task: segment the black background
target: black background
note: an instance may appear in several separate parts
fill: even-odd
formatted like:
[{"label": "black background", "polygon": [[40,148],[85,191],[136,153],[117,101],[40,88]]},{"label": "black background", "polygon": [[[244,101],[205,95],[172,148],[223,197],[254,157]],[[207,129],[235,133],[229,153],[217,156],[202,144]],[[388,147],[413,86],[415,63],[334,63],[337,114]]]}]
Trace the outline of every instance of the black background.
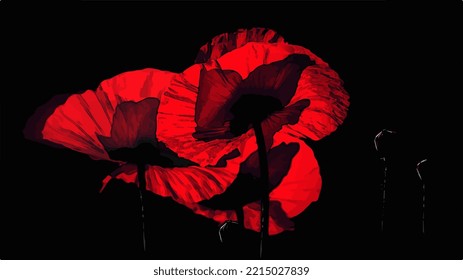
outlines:
[{"label": "black background", "polygon": [[[101,181],[115,166],[110,163],[92,160],[86,156],[69,150],[53,148],[24,139],[22,131],[27,120],[37,108],[55,95],[96,88],[101,81],[122,72],[150,67],[177,72],[182,71],[193,63],[198,49],[215,35],[240,28],[260,26],[275,29],[289,42],[307,47],[330,65],[344,81],[351,103],[348,117],[338,131],[318,142],[308,144],[314,149],[324,179],[320,199],[294,220],[297,229],[271,238],[268,258],[279,259],[461,259],[462,183],[462,95],[461,22],[462,6],[459,1],[446,7],[428,6],[405,7],[385,2],[180,2],[79,2],[69,6],[52,5],[28,6],[1,1],[0,5],[2,30],[1,140],[2,178],[2,236],[1,259],[253,259],[258,257],[257,233],[237,233],[238,245],[226,246],[219,242],[216,223],[199,216],[167,199],[148,196],[148,256],[141,253],[137,191],[131,186],[112,186],[106,193],[98,194]],[[380,188],[383,166],[373,146],[373,138],[383,128],[394,129],[399,135],[392,161],[388,214],[385,233],[380,233]],[[419,233],[420,185],[414,169],[417,162],[425,158],[429,160],[427,178],[427,224],[425,237]]]}]

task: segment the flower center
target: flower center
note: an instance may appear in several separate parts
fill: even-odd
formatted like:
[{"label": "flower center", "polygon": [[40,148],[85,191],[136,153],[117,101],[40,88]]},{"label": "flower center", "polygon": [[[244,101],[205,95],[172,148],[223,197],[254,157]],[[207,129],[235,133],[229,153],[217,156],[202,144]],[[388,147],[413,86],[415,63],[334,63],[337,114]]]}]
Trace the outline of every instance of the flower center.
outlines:
[{"label": "flower center", "polygon": [[230,130],[232,134],[236,135],[240,135],[244,133],[254,124],[260,123],[273,113],[276,111],[283,109],[283,106],[279,99],[271,96],[265,95],[249,94],[245,94],[238,99],[236,103],[232,106],[230,112],[235,116],[230,122]]}]

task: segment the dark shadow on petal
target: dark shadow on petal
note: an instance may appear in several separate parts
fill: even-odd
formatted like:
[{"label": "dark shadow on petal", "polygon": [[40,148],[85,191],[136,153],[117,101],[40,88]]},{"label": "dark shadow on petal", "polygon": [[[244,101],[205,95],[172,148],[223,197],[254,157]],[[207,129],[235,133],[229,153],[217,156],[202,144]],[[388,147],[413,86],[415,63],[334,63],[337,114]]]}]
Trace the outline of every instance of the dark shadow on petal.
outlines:
[{"label": "dark shadow on petal", "polygon": [[284,211],[281,206],[281,203],[278,201],[270,201],[270,210],[269,208],[270,215],[277,224],[281,227],[287,229],[293,229],[294,227],[294,222],[290,220]]},{"label": "dark shadow on petal", "polygon": [[159,104],[159,100],[155,98],[147,98],[139,102],[134,102],[130,101],[121,103],[117,107],[113,118],[110,135],[109,137],[97,135],[99,140],[108,152],[122,148],[134,148],[142,143],[157,143],[156,134],[157,125],[156,121],[157,112]]},{"label": "dark shadow on petal", "polygon": [[230,111],[231,102],[234,100],[234,93],[238,85],[242,80],[240,75],[237,72],[229,70],[214,69],[209,71],[202,69],[200,79],[198,96],[195,111],[195,121],[197,125],[196,130],[195,137],[202,140],[210,138],[212,139],[223,138],[223,135],[227,133],[224,129],[224,124],[232,117]]},{"label": "dark shadow on petal", "polygon": [[[201,74],[195,120],[197,125],[194,137],[201,140],[208,141],[214,139],[226,139],[241,135],[250,129],[253,124],[260,123],[274,113],[283,110],[295,94],[302,71],[307,67],[315,63],[307,55],[293,54],[282,60],[260,66],[250,73],[248,77],[242,81],[240,75],[234,71],[217,69],[207,71],[203,70]],[[278,126],[289,124],[279,120]]]},{"label": "dark shadow on petal", "polygon": [[[160,151],[160,157],[166,159],[167,161],[172,163],[172,167],[180,167],[195,166],[199,166],[199,164],[185,158],[181,157],[176,153],[170,149],[166,147],[165,143],[159,142],[158,143],[158,147]],[[155,165],[157,165],[153,163],[149,163],[147,164]]]},{"label": "dark shadow on petal", "polygon": [[282,105],[286,106],[294,95],[296,91],[300,77],[304,69],[309,66],[316,64],[307,55],[297,54],[293,54],[284,59],[269,64],[265,64],[258,67],[248,75],[239,86],[234,96],[240,96],[248,94],[269,95],[280,100]]},{"label": "dark shadow on petal", "polygon": [[241,154],[238,149],[234,149],[234,150],[220,158],[216,165],[213,167],[226,167],[227,163],[226,161],[237,157]]},{"label": "dark shadow on petal", "polygon": [[266,119],[261,124],[265,142],[267,149],[273,145],[273,138],[274,134],[281,130],[284,125],[291,124],[295,124],[298,122],[303,110],[309,106],[311,102],[307,99],[303,99],[291,105],[287,106],[282,110],[275,112]]},{"label": "dark shadow on petal", "polygon": [[157,112],[160,101],[156,98],[147,98],[137,102],[130,101],[119,104],[114,115],[109,138],[98,134],[97,136],[111,159],[131,163],[155,165],[163,167],[170,167],[191,166],[198,165],[184,158],[181,158],[164,144],[159,142],[156,137],[157,121]]},{"label": "dark shadow on petal", "polygon": [[[269,213],[272,218],[277,225],[286,229],[293,229],[294,227],[294,222],[288,217],[284,211],[281,206],[281,203],[278,201],[270,201]],[[248,206],[256,211],[260,211],[260,205],[258,204],[250,204],[252,205]],[[256,222],[259,223],[259,221]]]},{"label": "dark shadow on petal", "polygon": [[[208,200],[200,202],[199,204],[213,209],[230,210],[240,208],[250,203],[260,199],[261,189],[259,179],[260,170],[259,167],[259,161],[257,152],[254,152],[246,161],[241,164],[239,173],[237,177],[231,185],[224,193],[215,196]],[[268,151],[270,183],[270,188],[273,189],[279,185],[289,170],[293,158],[299,150],[299,144],[295,143],[287,144],[284,143]]]}]

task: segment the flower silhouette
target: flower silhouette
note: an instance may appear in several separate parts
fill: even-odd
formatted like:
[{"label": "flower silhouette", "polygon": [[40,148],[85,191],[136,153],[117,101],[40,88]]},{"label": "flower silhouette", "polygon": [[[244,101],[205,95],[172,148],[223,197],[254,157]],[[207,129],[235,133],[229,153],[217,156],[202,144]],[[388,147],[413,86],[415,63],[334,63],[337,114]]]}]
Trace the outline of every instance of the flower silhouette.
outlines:
[{"label": "flower silhouette", "polygon": [[[155,172],[153,179],[147,174],[147,190],[163,196],[169,196],[178,201],[195,201],[209,198],[225,190],[236,175],[237,171],[230,167],[210,167],[202,166],[187,158],[178,155],[175,148],[167,147],[161,139],[166,139],[170,136],[162,134],[168,132],[159,130],[160,123],[168,117],[176,114],[176,110],[166,111],[162,105],[163,95],[175,74],[169,72],[153,69],[144,69],[120,74],[102,82],[96,90],[88,90],[80,94],[69,95],[63,104],[57,106],[52,103],[44,106],[55,106],[41,127],[36,120],[43,115],[41,110],[31,117],[30,122],[38,124],[29,126],[41,133],[28,133],[28,135],[39,135],[36,141],[48,141],[88,155],[93,159],[102,160],[108,160],[117,162],[121,165],[113,174],[124,171],[134,176],[132,182],[137,183],[137,163],[147,164],[148,173]],[[110,177],[103,181],[103,190]],[[243,158],[239,157],[233,160],[237,162]]]},{"label": "flower silhouette", "polygon": [[[43,106],[52,109],[41,126],[36,120],[44,117],[39,109],[36,114],[31,117],[30,123],[38,123],[32,128],[40,133],[28,133],[35,140],[39,141],[43,140],[57,144],[88,155],[93,159],[119,161],[111,158],[107,151],[119,147],[133,148],[138,144],[139,138],[145,138],[155,142],[156,135],[148,128],[155,129],[157,105],[164,89],[168,86],[174,74],[169,72],[153,69],[144,69],[120,74],[101,83],[96,90],[87,90],[80,94],[73,94],[67,97],[64,103],[57,106],[51,101]],[[135,103],[150,97],[154,100],[136,105]],[[137,116],[135,108],[144,108],[143,113]],[[145,114],[153,110],[152,120]],[[124,120],[125,113],[130,114],[130,119]],[[117,125],[112,127],[115,120]]]},{"label": "flower silhouette", "polygon": [[[294,228],[291,218],[299,214],[312,202],[317,200],[321,187],[321,179],[317,162],[312,151],[303,139],[318,140],[332,133],[343,121],[347,114],[348,96],[338,75],[323,61],[305,48],[285,43],[280,35],[268,29],[250,29],[220,35],[202,47],[197,58],[197,63],[173,78],[161,101],[158,128],[159,139],[180,156],[187,158],[204,167],[225,167],[234,174],[226,187],[215,194],[209,193],[209,198],[195,192],[194,199],[181,202],[195,212],[222,223],[228,220],[237,220],[236,208],[243,207],[245,228],[260,231],[259,191],[255,189],[260,173],[255,133],[251,127],[253,122],[261,122],[269,163],[270,212],[269,231],[270,235]],[[119,171],[112,176],[129,181],[134,181],[134,173]],[[157,177],[154,169],[148,176]],[[234,203],[229,203],[228,195]]]},{"label": "flower silhouette", "polygon": [[45,140],[88,155],[94,159],[118,161],[121,166],[103,180],[103,187],[112,179],[120,179],[130,183],[138,181],[139,163],[145,164],[146,189],[160,196],[169,197],[199,214],[221,223],[238,219],[236,208],[242,209],[244,227],[259,232],[261,224],[259,200],[261,196],[259,188],[262,171],[256,129],[258,123],[267,161],[267,184],[269,192],[269,234],[273,235],[294,228],[291,218],[301,213],[309,204],[318,199],[321,183],[319,168],[312,150],[303,140],[307,139],[318,140],[332,133],[343,121],[347,114],[348,96],[338,75],[323,61],[305,48],[284,42],[283,37],[271,30],[262,27],[219,35],[200,49],[195,64],[178,74],[154,69],[145,69],[123,73],[102,82],[97,89],[71,95],[45,118],[44,127],[34,126],[40,132],[34,140],[39,141]]}]

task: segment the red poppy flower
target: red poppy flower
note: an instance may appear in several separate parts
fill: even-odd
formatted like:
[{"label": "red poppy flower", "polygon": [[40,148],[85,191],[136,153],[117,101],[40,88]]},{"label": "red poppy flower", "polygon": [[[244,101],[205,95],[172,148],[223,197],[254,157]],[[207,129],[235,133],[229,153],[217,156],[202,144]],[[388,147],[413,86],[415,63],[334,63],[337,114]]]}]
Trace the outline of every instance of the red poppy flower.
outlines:
[{"label": "red poppy flower", "polygon": [[[134,147],[139,138],[147,137],[146,132],[140,127],[156,125],[152,123],[145,124],[146,119],[141,122],[136,118],[144,116],[131,113],[131,124],[123,118],[125,111],[134,111],[130,106],[125,106],[125,109],[120,110],[120,116],[114,116],[119,105],[129,101],[138,102],[146,98],[155,98],[159,100],[163,92],[170,82],[174,74],[169,72],[152,69],[145,69],[121,74],[102,82],[95,91],[88,90],[81,94],[75,94],[66,99],[65,103],[55,108],[53,112],[46,120],[43,127],[35,127],[42,131],[38,137],[88,155],[94,159],[105,160],[112,160],[108,154],[105,146],[100,140],[113,147]],[[118,139],[112,143],[104,138],[110,136],[114,117],[120,125],[113,132],[113,136],[117,135]],[[39,116],[33,116],[33,120]]]},{"label": "red poppy flower", "polygon": [[[123,164],[114,174],[124,171],[134,176],[132,182],[137,182],[137,168],[134,157],[139,157],[146,154],[145,144],[156,147],[158,154],[154,154],[150,149],[151,156],[143,159],[148,163],[157,157],[158,161],[153,163],[157,166],[150,166],[148,172],[156,172],[147,176],[147,189],[159,195],[171,197],[179,202],[187,201],[192,202],[207,199],[218,193],[222,193],[237,175],[239,162],[244,157],[239,157],[225,167],[202,167],[187,158],[182,158],[175,153],[175,149],[168,149],[160,139],[168,138],[159,128],[159,122],[175,114],[175,111],[165,111],[162,106],[163,95],[175,74],[154,69],[145,69],[123,73],[102,82],[96,90],[88,90],[81,94],[75,94],[66,99],[65,103],[55,108],[51,115],[47,117],[43,126],[34,128],[41,130],[40,137],[34,140],[46,140],[88,155],[94,159],[115,161]],[[39,116],[35,115],[31,118],[31,122],[41,116],[39,111]],[[104,180],[103,189],[108,181],[109,177]],[[130,152],[123,151],[130,148]]]},{"label": "red poppy flower", "polygon": [[[160,112],[176,112],[176,114],[158,116],[159,139],[181,156],[197,162],[202,166],[220,166],[223,159],[227,158],[227,169],[239,163],[238,174],[250,174],[254,177],[259,177],[258,160],[247,161],[251,156],[255,156],[257,148],[253,130],[246,126],[242,130],[243,134],[233,132],[231,128],[234,120],[232,109],[246,95],[257,95],[264,97],[272,97],[264,105],[276,100],[276,106],[264,115],[260,116],[270,159],[270,179],[271,183],[270,234],[275,234],[293,227],[290,219],[300,213],[312,202],[318,199],[321,183],[318,165],[312,151],[301,139],[306,138],[318,140],[334,131],[345,118],[348,104],[348,97],[337,74],[324,62],[305,48],[284,43],[281,36],[272,31],[265,31],[270,36],[261,36],[265,32],[253,30],[241,30],[235,34],[221,34],[201,48],[198,61],[203,63],[194,65],[173,78],[161,101]],[[197,213],[221,222],[237,219],[234,207],[212,207],[207,198],[197,194],[192,200],[182,202]],[[244,205],[245,227],[259,232],[260,218],[258,198]],[[277,174],[275,164],[281,160],[276,156],[271,156],[274,150],[289,144],[297,144],[298,150],[291,157],[286,159],[288,168],[281,174]],[[114,176],[131,182],[135,179],[134,174],[120,173]],[[277,38],[273,44],[268,42],[273,38]],[[233,158],[233,154],[240,155],[239,159]],[[212,200],[219,200],[216,194]],[[226,193],[224,188],[219,194]],[[157,172],[148,172],[154,176]]]},{"label": "red poppy flower", "polygon": [[[253,118],[261,122],[269,160],[270,214],[269,234],[276,234],[294,227],[290,219],[299,214],[312,202],[318,199],[321,183],[318,164],[311,149],[304,143],[303,138],[320,139],[334,131],[346,116],[348,97],[337,74],[328,65],[305,48],[285,43],[280,35],[268,29],[251,29],[217,36],[212,42],[202,47],[196,64],[179,74],[150,69],[124,73],[101,83],[97,90],[73,95],[48,118],[42,131],[42,138],[89,155],[93,158],[111,160],[109,153],[120,148],[119,143],[132,148],[149,138],[179,158],[196,165],[168,167],[150,165],[146,172],[146,188],[156,194],[169,197],[200,214],[220,222],[237,219],[236,210],[212,205],[240,184],[241,177],[258,178],[261,174],[258,166],[256,136],[248,124],[239,120]],[[155,124],[123,138],[121,132],[131,129],[123,123],[124,118],[115,116],[118,105],[122,112],[129,111],[133,104],[125,108],[124,102],[138,102],[147,98],[156,98],[159,103],[157,110],[152,112]],[[258,199],[251,195],[240,202],[244,212],[244,226],[259,232],[260,214]],[[132,164],[125,164],[104,180],[104,185],[112,178],[122,179],[127,182],[137,182],[137,166]],[[265,107],[258,116],[239,114],[249,109],[249,102],[241,102],[247,98],[275,105]],[[155,130],[155,137],[145,135],[148,130]],[[118,124],[111,134],[113,121]],[[142,107],[146,103],[135,103]],[[240,110],[240,102],[245,105]]]},{"label": "red poppy flower", "polygon": [[[230,111],[232,104],[248,91],[257,95],[269,95],[284,105],[284,110],[277,110],[263,121],[263,130],[278,130],[278,126],[289,135],[302,139],[307,138],[319,140],[333,132],[345,119],[349,103],[347,94],[337,73],[323,61],[308,50],[302,47],[281,42],[281,35],[277,43],[255,42],[241,43],[242,47],[233,50],[227,49],[224,55],[201,64],[196,64],[174,78],[162,102],[165,111],[177,111],[176,115],[163,120],[157,128],[162,131],[169,131],[178,137],[164,139],[168,146],[179,147],[179,153],[187,158],[193,158],[203,166],[216,164],[221,157],[237,148],[246,139],[253,136],[253,132],[249,131],[237,138],[230,130],[230,119],[234,118]],[[303,68],[290,58],[295,58],[300,60],[309,59],[307,67]],[[236,38],[239,36],[222,35],[216,38]],[[285,86],[292,87],[296,90],[284,91]],[[224,47],[221,45],[217,47],[223,52]],[[256,41],[263,38],[250,37]],[[209,45],[216,46],[209,42],[202,49]],[[196,142],[197,139],[209,141]],[[212,42],[219,41],[215,38]]]},{"label": "red poppy flower", "polygon": [[[213,199],[218,195],[225,193],[236,180],[239,173],[249,174],[255,177],[259,177],[258,164],[256,157],[257,144],[252,139],[243,144],[242,155],[227,161],[227,167],[206,167],[202,168],[197,166],[166,169],[156,166],[149,166],[147,170],[147,189],[161,196],[171,197],[178,202],[190,208],[196,213],[215,220],[220,223],[230,220],[238,220],[234,205],[227,208],[217,207],[210,207],[205,201]],[[318,199],[321,186],[321,178],[319,174],[319,167],[311,149],[301,140],[294,138],[289,138],[283,134],[277,133],[274,138],[274,149],[285,150],[287,145],[293,144],[292,148],[297,150],[291,158],[285,159],[287,164],[285,168],[279,166],[278,153],[273,157],[270,173],[274,176],[271,180],[273,190],[271,193],[270,220],[269,234],[273,235],[286,230],[292,230],[294,225],[290,218],[299,214],[312,202]],[[260,207],[256,197],[254,201],[247,201],[247,195],[241,194],[246,203],[243,207],[244,217],[244,226],[255,231],[259,231],[260,223]],[[132,183],[137,181],[137,170],[135,165],[125,165],[104,180],[106,184],[111,178],[117,178]],[[184,192],[173,189],[177,184],[184,187]],[[268,152],[272,156],[272,149]],[[197,177],[198,173],[204,176]]]}]

